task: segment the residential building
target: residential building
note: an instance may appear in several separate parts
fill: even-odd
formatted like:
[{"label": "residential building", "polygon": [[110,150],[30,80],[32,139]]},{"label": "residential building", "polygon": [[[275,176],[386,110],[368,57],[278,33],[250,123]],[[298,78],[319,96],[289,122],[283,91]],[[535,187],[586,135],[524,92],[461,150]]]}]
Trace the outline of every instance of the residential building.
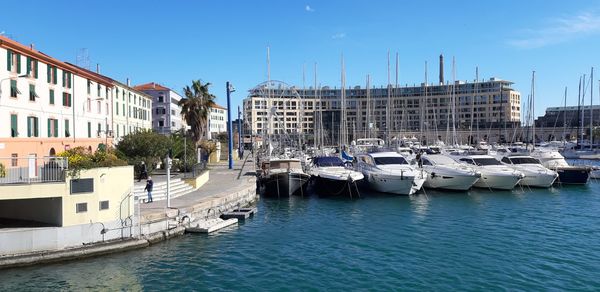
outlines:
[{"label": "residential building", "polygon": [[143,92],[137,90],[130,86],[129,80],[124,84],[113,80],[113,118],[113,132],[115,139],[115,143],[121,140],[123,136],[141,130],[153,130],[153,120],[152,122],[153,112],[152,107],[153,101],[153,97]]},{"label": "residential building", "polygon": [[[347,134],[350,140],[365,137],[386,137],[388,130],[390,136],[414,135],[430,141],[447,136],[447,130],[452,129],[453,119],[455,128],[467,139],[466,133],[472,130],[506,129],[514,128],[520,124],[520,93],[511,87],[512,82],[495,78],[486,81],[472,82],[457,81],[453,83],[425,84],[418,86],[392,86],[366,89],[358,86],[342,90],[325,86],[316,89],[311,87],[305,90],[279,82],[263,83],[250,90],[248,96],[244,101],[244,116],[250,125],[254,135],[269,133],[307,134],[311,136],[316,133],[330,138],[331,143],[338,141],[343,107]],[[508,130],[495,132],[496,141],[506,140],[509,135]],[[455,110],[452,110],[453,99]]]},{"label": "residential building", "polygon": [[134,89],[144,93],[152,97],[152,127],[157,133],[168,135],[185,127],[185,123],[182,118],[181,111],[181,106],[179,106],[179,102],[183,97],[171,89],[156,83],[152,82],[135,86]]},{"label": "residential building", "polygon": [[227,131],[227,108],[221,106],[217,104],[214,107],[210,108],[210,112],[208,120],[209,135],[209,139],[212,137],[216,137],[217,134]]},{"label": "residential building", "polygon": [[0,59],[0,157],[31,158],[54,155],[72,147],[82,146],[93,151],[103,144],[112,144],[112,138],[110,134],[111,100],[112,80],[105,77],[53,58],[35,49],[33,45],[27,46],[0,35],[0,55],[7,56]]}]

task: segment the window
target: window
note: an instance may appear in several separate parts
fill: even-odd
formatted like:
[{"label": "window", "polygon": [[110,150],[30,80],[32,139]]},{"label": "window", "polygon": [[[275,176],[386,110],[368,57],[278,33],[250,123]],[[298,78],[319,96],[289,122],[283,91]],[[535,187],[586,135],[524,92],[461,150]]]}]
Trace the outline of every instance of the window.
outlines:
[{"label": "window", "polygon": [[36,101],[34,100],[38,97],[35,91],[35,86],[34,84],[30,84],[29,87],[29,100],[32,101]]},{"label": "window", "polygon": [[126,113],[125,108],[125,103],[123,103],[122,106],[122,114],[124,117]]},{"label": "window", "polygon": [[18,137],[18,116],[15,114],[11,114],[11,137]]},{"label": "window", "polygon": [[165,102],[164,101],[164,96],[159,96],[158,98],[158,102],[161,103]]},{"label": "window", "polygon": [[101,85],[99,84],[97,84],[97,96],[100,97],[101,95]]},{"label": "window", "polygon": [[171,110],[171,115],[176,115],[175,110]]},{"label": "window", "polygon": [[100,201],[99,204],[99,210],[105,210],[109,209],[109,201],[107,200],[105,201]]},{"label": "window", "polygon": [[117,101],[116,104],[116,115],[119,115],[119,105]]},{"label": "window", "polygon": [[70,130],[69,121],[68,119],[64,121],[65,127],[65,137],[70,137]]},{"label": "window", "polygon": [[158,120],[158,126],[160,127],[164,127],[164,120],[160,120],[159,122]]},{"label": "window", "polygon": [[101,113],[101,102],[99,99],[97,102],[97,112],[100,113]]},{"label": "window", "polygon": [[47,79],[48,83],[55,84],[57,84],[57,67],[49,65],[47,65]]},{"label": "window", "polygon": [[102,130],[101,129],[101,123],[98,123],[97,126],[97,136],[100,137],[101,135]]},{"label": "window", "polygon": [[26,72],[28,76],[33,77],[37,79],[38,77],[38,62],[37,60],[30,57],[27,57],[27,68]]},{"label": "window", "polygon": [[39,137],[39,129],[38,118],[36,117],[28,117],[28,137]]},{"label": "window", "polygon": [[17,167],[18,165],[18,154],[16,153],[12,153],[11,156],[11,166],[13,167]]},{"label": "window", "polygon": [[87,125],[88,138],[91,138],[91,122],[88,122]]},{"label": "window", "polygon": [[87,93],[90,94],[91,92],[91,81],[89,80],[87,80]]},{"label": "window", "polygon": [[48,137],[58,137],[58,120],[56,119],[48,119]]},{"label": "window", "polygon": [[54,91],[55,90],[51,89],[49,91],[49,102],[52,106],[53,105],[55,104],[54,99]]},{"label": "window", "polygon": [[76,213],[83,213],[87,212],[87,203],[77,203],[76,206]]},{"label": "window", "polygon": [[72,103],[72,94],[65,92],[63,92],[63,98],[62,103],[63,101],[63,106],[70,107],[71,107]]},{"label": "window", "polygon": [[11,72],[19,73],[20,75],[21,71],[21,55],[17,54],[10,50],[7,50],[7,70]]},{"label": "window", "polygon": [[172,124],[172,127],[175,127],[175,122],[170,123]]},{"label": "window", "polygon": [[18,94],[20,94],[17,87],[17,81],[15,80],[11,80],[10,83],[10,96],[16,98]]},{"label": "window", "polygon": [[72,74],[69,72],[63,71],[62,78],[63,83],[63,87],[67,88],[71,88],[72,86],[71,82],[72,78],[71,79]]}]

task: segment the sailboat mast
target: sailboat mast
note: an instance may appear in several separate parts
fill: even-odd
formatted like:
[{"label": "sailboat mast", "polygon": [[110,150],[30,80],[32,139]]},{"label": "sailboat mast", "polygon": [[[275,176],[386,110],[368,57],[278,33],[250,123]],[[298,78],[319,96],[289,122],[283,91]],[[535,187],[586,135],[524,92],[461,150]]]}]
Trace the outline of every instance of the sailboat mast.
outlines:
[{"label": "sailboat mast", "polygon": [[567,126],[566,119],[566,111],[567,93],[567,87],[565,87],[564,98],[563,116],[563,141],[566,142],[566,124]]},{"label": "sailboat mast", "polygon": [[[393,114],[397,116],[397,107],[399,103],[397,99],[398,82],[398,78],[399,56],[397,52],[396,53],[395,74],[395,84],[393,93],[394,93],[393,99],[394,101],[394,110]],[[394,125],[394,130],[398,133],[396,134],[400,133],[398,127],[401,131],[402,124],[402,120],[400,120],[400,126],[399,128],[398,125],[397,119],[396,118]],[[402,117],[404,114],[403,112]]]},{"label": "sailboat mast", "polygon": [[590,150],[593,150],[593,87],[594,89],[593,82],[593,77],[594,69],[592,66],[591,70],[590,79],[590,139],[589,137],[590,143]]},{"label": "sailboat mast", "polygon": [[366,81],[366,95],[367,101],[366,116],[367,114],[366,121],[366,127],[365,132],[366,130],[365,137],[370,139],[371,125],[370,119],[371,115],[370,110],[371,106],[370,101],[370,76],[371,75],[367,74]]},{"label": "sailboat mast", "polygon": [[427,90],[428,84],[427,61],[425,61],[425,71],[424,75],[425,79],[424,88],[424,95],[421,106],[420,105],[421,109],[420,130],[420,136],[419,138],[421,142],[423,142],[421,139],[423,138],[425,122],[427,113],[426,114],[427,108]]},{"label": "sailboat mast", "polygon": [[532,145],[532,149],[535,149],[535,136],[535,117],[534,119],[535,111],[535,71],[533,71],[532,74],[531,103],[531,123],[533,127],[532,130],[532,137],[533,141]]},{"label": "sailboat mast", "polygon": [[386,143],[389,147],[390,143],[390,123],[391,119],[390,115],[391,99],[391,85],[390,64],[390,52],[388,49],[387,62],[387,75],[388,79],[387,90],[387,96],[386,117]]},{"label": "sailboat mast", "polygon": [[578,102],[577,121],[577,137],[578,135],[577,142],[577,146],[579,146],[582,140],[582,135],[580,138],[580,130],[581,120],[580,116],[581,108],[581,81],[582,83],[581,76],[579,82],[578,98]]}]

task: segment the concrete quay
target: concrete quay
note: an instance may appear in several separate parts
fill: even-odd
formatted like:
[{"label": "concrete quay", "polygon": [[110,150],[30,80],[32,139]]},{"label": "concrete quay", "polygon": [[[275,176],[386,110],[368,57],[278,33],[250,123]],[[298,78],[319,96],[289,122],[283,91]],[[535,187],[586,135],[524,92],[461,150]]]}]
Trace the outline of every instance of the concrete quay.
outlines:
[{"label": "concrete quay", "polygon": [[[253,159],[247,157],[243,160],[237,161],[233,170],[229,170],[226,162],[209,165],[210,179],[196,190],[181,196],[172,199],[170,208],[166,208],[166,200],[149,203],[136,203],[135,210],[136,215],[133,221],[131,236],[120,239],[58,250],[39,251],[28,253],[0,256],[0,269],[80,259],[90,257],[142,248],[161,241],[184,234],[186,226],[189,226],[192,221],[205,220],[219,217],[222,213],[251,205],[259,198],[256,192],[256,179]],[[136,201],[140,202],[143,196]]]}]

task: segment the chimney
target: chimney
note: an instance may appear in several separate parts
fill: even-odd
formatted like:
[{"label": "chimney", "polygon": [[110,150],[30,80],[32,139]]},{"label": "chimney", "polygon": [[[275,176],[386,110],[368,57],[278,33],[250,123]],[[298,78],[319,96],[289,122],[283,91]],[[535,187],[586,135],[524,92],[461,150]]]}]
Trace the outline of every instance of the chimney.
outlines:
[{"label": "chimney", "polygon": [[439,81],[440,85],[443,85],[444,83],[444,61],[443,56],[444,55],[440,54],[439,69]]},{"label": "chimney", "polygon": [[96,73],[99,74],[100,74],[99,63],[97,63],[96,69]]},{"label": "chimney", "polygon": [[152,88],[155,89],[156,88],[155,84],[156,85],[153,81],[152,84]]},{"label": "chimney", "polygon": [[129,77],[128,79],[127,77],[127,82],[126,82],[128,87],[130,87],[131,86],[130,81]]},{"label": "chimney", "polygon": [[34,43],[30,44],[30,49],[33,50],[34,50],[34,44],[32,44]]}]

